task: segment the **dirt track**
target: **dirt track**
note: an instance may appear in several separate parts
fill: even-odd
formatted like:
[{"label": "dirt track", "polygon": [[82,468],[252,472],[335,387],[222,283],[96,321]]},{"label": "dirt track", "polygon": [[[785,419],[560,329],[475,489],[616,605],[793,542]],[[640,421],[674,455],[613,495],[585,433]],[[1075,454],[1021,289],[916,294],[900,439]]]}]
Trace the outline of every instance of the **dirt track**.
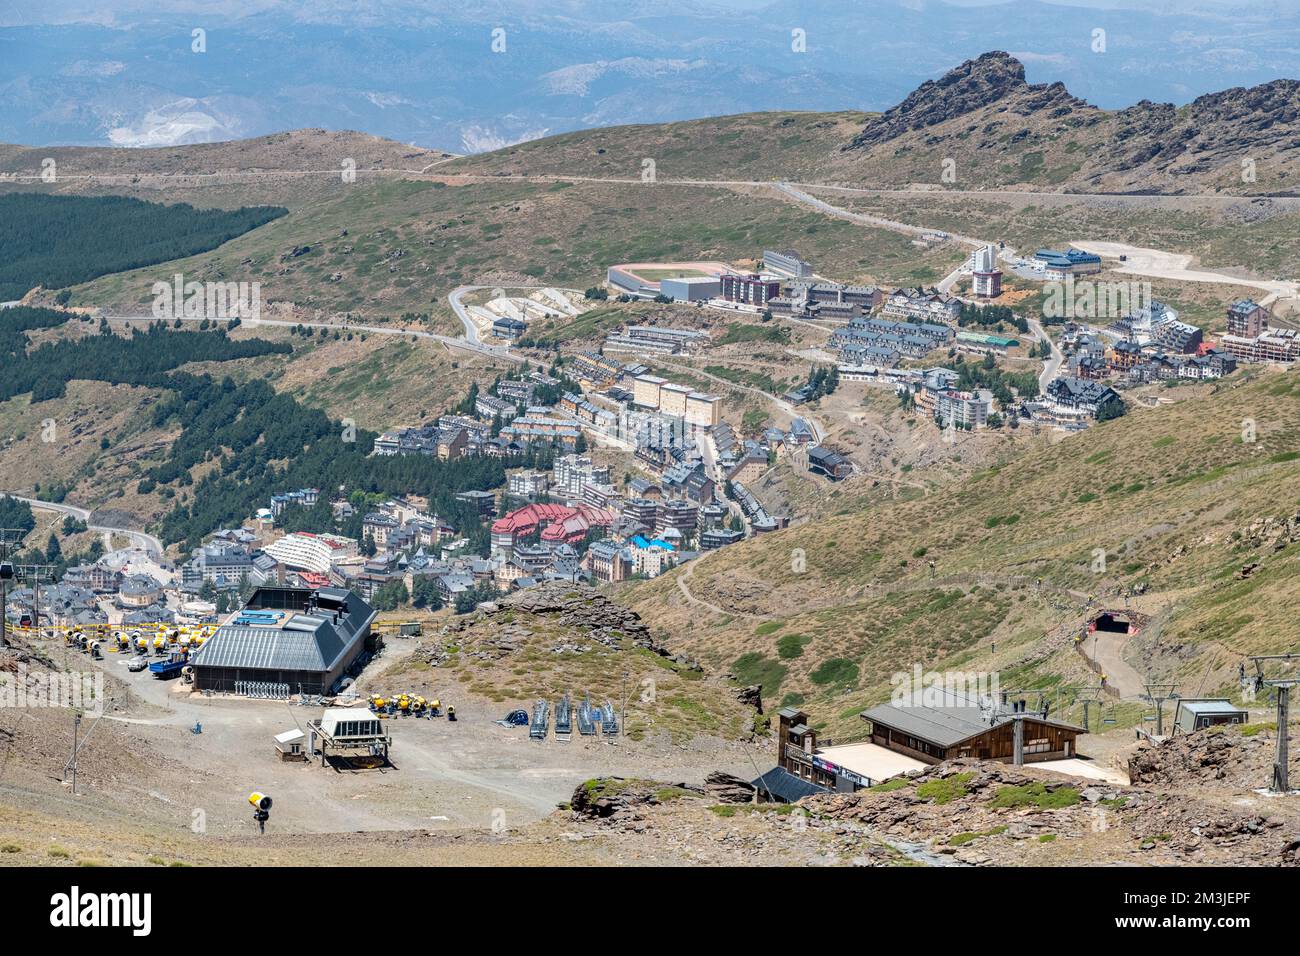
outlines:
[{"label": "dirt track", "polygon": [[1281,298],[1295,298],[1300,292],[1300,284],[1290,281],[1252,279],[1209,270],[1191,268],[1193,256],[1134,246],[1121,243],[1090,240],[1077,240],[1070,243],[1074,247],[1103,257],[1117,260],[1122,255],[1127,257],[1125,262],[1116,262],[1113,267],[1117,272],[1178,281],[1236,285],[1260,289],[1267,293],[1260,304],[1267,305]]}]

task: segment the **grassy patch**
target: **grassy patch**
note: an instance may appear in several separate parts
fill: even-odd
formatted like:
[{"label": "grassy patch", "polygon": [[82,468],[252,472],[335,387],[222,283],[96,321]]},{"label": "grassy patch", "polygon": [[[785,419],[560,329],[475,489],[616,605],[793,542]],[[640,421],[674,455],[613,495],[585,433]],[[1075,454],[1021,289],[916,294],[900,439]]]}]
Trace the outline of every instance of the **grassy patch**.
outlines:
[{"label": "grassy patch", "polygon": [[926,800],[930,800],[937,805],[943,805],[970,793],[964,785],[974,778],[975,774],[970,772],[964,772],[945,778],[930,780],[917,787],[917,796]]},{"label": "grassy patch", "polygon": [[859,674],[859,669],[856,663],[844,658],[830,658],[824,662],[808,676],[813,683],[824,686],[851,687],[856,685]]},{"label": "grassy patch", "polygon": [[797,634],[787,634],[778,639],[777,644],[778,656],[782,659],[788,660],[797,658],[801,656],[806,645],[811,641],[810,637]]},{"label": "grassy patch", "polygon": [[761,685],[766,692],[773,695],[778,691],[786,673],[786,667],[778,662],[757,652],[749,652],[736,659],[731,668],[733,674],[742,685]]},{"label": "grassy patch", "polygon": [[731,818],[741,814],[758,813],[773,813],[779,815],[789,815],[797,809],[794,804],[769,804],[732,804],[714,805],[709,807],[710,811],[721,818]]},{"label": "grassy patch", "polygon": [[984,837],[998,835],[1006,832],[1007,828],[1005,825],[999,825],[988,830],[980,831],[967,831],[956,834],[947,841],[950,846],[962,846],[970,843],[977,839]]},{"label": "grassy patch", "polygon": [[740,323],[732,323],[728,327],[724,335],[716,340],[715,344],[722,345],[751,342],[764,342],[776,344],[785,344],[789,342],[791,330],[787,327],[772,325],[759,325]]}]

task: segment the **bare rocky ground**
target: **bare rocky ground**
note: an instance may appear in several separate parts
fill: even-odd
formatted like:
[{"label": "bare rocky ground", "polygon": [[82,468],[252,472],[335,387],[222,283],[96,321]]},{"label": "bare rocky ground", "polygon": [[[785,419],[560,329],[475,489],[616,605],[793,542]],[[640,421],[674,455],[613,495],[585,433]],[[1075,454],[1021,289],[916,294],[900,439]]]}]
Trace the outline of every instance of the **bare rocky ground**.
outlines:
[{"label": "bare rocky ground", "polygon": [[[14,681],[20,663],[32,671],[101,669],[105,675],[105,719],[83,718],[77,793],[61,778],[73,742],[70,710],[0,708],[0,865],[277,865],[384,864],[525,865],[1293,865],[1300,842],[1300,798],[1259,794],[1268,781],[1276,737],[1267,723],[1212,731],[1137,748],[1129,758],[1134,786],[1122,787],[993,763],[959,762],[934,767],[859,794],[814,796],[795,807],[751,804],[746,781],[771,766],[770,741],[744,743],[702,736],[680,744],[665,735],[617,742],[530,742],[525,729],[498,726],[499,705],[466,697],[457,701],[458,720],[392,720],[394,766],[381,771],[342,772],[312,764],[280,762],[270,738],[319,714],[319,709],[280,702],[197,698],[141,674],[128,674],[116,655],[95,663],[58,645],[0,650],[0,680]],[[245,799],[256,788],[276,800],[267,834],[257,835]],[[419,651],[415,643],[395,643],[375,664],[375,682]]]},{"label": "bare rocky ground", "polygon": [[[218,863],[272,859],[280,863],[380,863],[387,853],[410,853],[432,862],[578,862],[548,817],[586,779],[618,773],[699,782],[718,766],[751,777],[759,746],[704,735],[682,744],[657,734],[642,740],[531,742],[525,728],[505,728],[494,723],[508,708],[461,693],[449,678],[440,696],[456,705],[458,721],[393,719],[392,767],[377,771],[340,772],[314,763],[283,763],[273,747],[272,736],[320,716],[321,708],[178,693],[179,685],[128,672],[117,654],[97,662],[47,641],[40,647],[0,652],[0,679],[14,681],[19,662],[34,671],[99,669],[105,676],[105,717],[82,719],[80,735],[88,739],[78,763],[78,796],[62,778],[72,746],[72,712],[65,708],[0,708],[0,864],[78,862],[142,863],[154,857],[170,862]],[[254,789],[269,793],[275,801],[268,835],[257,837],[245,798]],[[411,656],[415,643],[394,641],[373,666],[375,681],[382,682],[387,668]],[[502,842],[516,843],[519,852],[501,856]]]},{"label": "bare rocky ground", "polygon": [[1267,781],[1273,745],[1264,732],[1244,737],[1236,729],[1170,740],[1162,746],[1140,748],[1131,760],[1138,786],[1114,786],[1039,770],[978,761],[958,761],[938,765],[860,793],[816,795],[793,807],[726,803],[746,795],[707,785],[701,789],[640,781],[599,781],[578,789],[568,814],[583,824],[580,831],[604,833],[634,858],[685,859],[702,864],[1057,866],[1097,865],[1162,866],[1295,866],[1300,845],[1300,797],[1268,796],[1252,789]]}]

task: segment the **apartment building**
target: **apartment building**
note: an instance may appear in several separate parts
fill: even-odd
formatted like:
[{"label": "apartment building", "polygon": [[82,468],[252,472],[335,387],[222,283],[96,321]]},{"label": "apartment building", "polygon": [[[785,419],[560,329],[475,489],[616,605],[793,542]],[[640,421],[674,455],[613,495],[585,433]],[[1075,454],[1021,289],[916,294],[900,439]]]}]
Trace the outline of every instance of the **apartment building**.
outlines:
[{"label": "apartment building", "polygon": [[981,428],[985,426],[992,407],[993,396],[989,390],[964,391],[945,389],[936,394],[936,414],[943,427],[955,427],[969,429]]},{"label": "apartment building", "polygon": [[1270,315],[1269,310],[1250,299],[1233,302],[1227,309],[1227,334],[1238,338],[1254,338],[1262,334],[1268,328]]},{"label": "apartment building", "polygon": [[555,495],[575,498],[581,495],[584,484],[607,485],[611,483],[611,470],[609,465],[601,466],[595,465],[589,456],[570,454],[557,457],[552,466],[551,481]]},{"label": "apartment building", "polygon": [[779,297],[781,293],[780,280],[764,278],[756,274],[743,275],[725,274],[721,278],[721,295],[726,300],[764,308],[770,300]]},{"label": "apartment building", "polygon": [[768,272],[792,278],[803,278],[813,276],[813,266],[805,260],[793,249],[782,250],[763,250],[763,268]]}]

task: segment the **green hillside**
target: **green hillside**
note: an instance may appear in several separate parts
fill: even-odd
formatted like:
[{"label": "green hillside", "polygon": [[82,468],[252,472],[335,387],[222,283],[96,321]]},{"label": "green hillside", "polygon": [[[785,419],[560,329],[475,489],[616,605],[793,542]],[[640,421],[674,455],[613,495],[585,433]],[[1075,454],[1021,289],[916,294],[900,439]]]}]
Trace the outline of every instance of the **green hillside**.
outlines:
[{"label": "green hillside", "polygon": [[[672,637],[672,645],[716,666],[779,678],[780,694],[851,727],[858,708],[888,695],[888,675],[915,665],[1003,671],[1040,687],[1088,677],[1071,641],[1085,618],[1084,602],[1123,606],[1125,593],[1157,621],[1129,656],[1137,670],[1171,676],[1204,693],[1234,684],[1241,654],[1288,649],[1296,641],[1286,623],[1300,604],[1300,532],[1291,521],[1300,487],[1298,376],[1291,372],[1241,375],[1179,404],[1140,410],[1062,441],[1031,443],[1005,462],[911,500],[875,501],[847,486],[834,514],[723,550],[681,572],[629,588],[625,599]],[[719,616],[685,600],[677,578],[684,576],[691,595],[728,613]],[[1255,422],[1256,441],[1242,441],[1243,422]],[[1239,580],[1240,568],[1257,561],[1260,568]]]},{"label": "green hillside", "polygon": [[732,115],[662,124],[631,125],[579,131],[539,139],[479,155],[463,157],[440,167],[440,173],[455,173],[641,178],[644,160],[653,159],[656,175],[664,179],[818,180],[827,158],[860,130],[871,114],[850,111],[826,113],[777,112]]}]

